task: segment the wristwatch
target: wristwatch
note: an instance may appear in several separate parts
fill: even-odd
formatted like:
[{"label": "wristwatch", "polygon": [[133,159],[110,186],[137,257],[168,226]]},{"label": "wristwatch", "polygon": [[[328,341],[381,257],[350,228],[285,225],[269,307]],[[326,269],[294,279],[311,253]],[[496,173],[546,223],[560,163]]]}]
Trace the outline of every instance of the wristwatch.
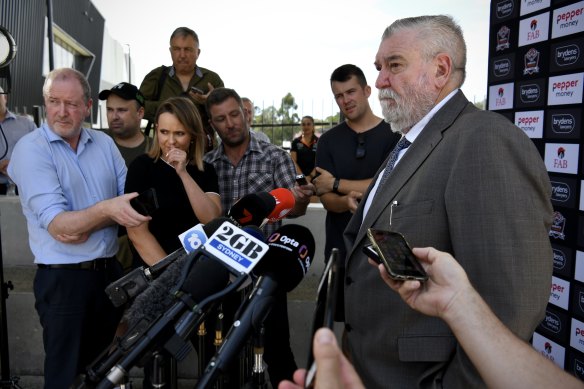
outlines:
[{"label": "wristwatch", "polygon": [[340,180],[339,178],[335,178],[333,185],[332,190],[334,193],[339,194],[338,187],[339,189]]}]

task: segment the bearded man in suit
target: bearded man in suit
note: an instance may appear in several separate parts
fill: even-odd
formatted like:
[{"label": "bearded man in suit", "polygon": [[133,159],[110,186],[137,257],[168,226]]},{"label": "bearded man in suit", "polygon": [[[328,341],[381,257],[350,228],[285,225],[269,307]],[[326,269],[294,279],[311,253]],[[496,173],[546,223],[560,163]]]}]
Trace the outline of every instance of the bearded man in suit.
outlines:
[{"label": "bearded man in suit", "polygon": [[459,90],[465,79],[466,48],[461,29],[449,16],[438,15],[397,20],[384,31],[375,62],[379,74],[376,82],[385,120],[411,144],[393,157],[393,151],[377,173],[345,231],[345,241],[348,247],[345,282],[345,327],[344,346],[368,389],[385,388],[389,383],[395,388],[477,388],[485,385],[445,323],[417,312],[410,308],[380,280],[377,268],[369,264],[361,249],[368,241],[366,232],[370,227],[401,232],[413,247],[433,246],[453,254],[466,270],[472,283],[502,321],[517,335],[527,341],[543,317],[549,296],[552,271],[552,251],[548,233],[552,221],[551,186],[542,158],[529,138],[502,115],[477,109]]}]

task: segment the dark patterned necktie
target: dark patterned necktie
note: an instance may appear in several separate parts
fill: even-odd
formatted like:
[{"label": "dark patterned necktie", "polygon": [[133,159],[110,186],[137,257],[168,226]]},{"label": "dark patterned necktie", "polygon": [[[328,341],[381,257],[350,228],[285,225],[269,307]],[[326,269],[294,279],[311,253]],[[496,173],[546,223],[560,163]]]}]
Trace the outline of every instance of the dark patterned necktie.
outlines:
[{"label": "dark patterned necktie", "polygon": [[383,174],[378,187],[382,186],[393,169],[398,157],[400,151],[407,148],[412,144],[403,136],[398,142],[390,154],[390,156]]}]

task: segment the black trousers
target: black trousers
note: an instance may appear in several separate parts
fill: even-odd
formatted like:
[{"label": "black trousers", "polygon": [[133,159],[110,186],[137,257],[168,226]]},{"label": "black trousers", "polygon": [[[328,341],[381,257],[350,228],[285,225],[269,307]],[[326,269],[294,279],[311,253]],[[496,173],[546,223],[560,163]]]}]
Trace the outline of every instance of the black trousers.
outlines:
[{"label": "black trousers", "polygon": [[84,372],[86,367],[104,350],[111,345],[115,332],[123,311],[114,307],[104,291],[107,285],[122,275],[122,268],[114,257],[105,269],[97,270],[46,268],[38,268],[34,281],[35,307],[39,315],[42,328],[45,353],[44,367],[45,389],[60,389],[69,388],[77,375]]}]

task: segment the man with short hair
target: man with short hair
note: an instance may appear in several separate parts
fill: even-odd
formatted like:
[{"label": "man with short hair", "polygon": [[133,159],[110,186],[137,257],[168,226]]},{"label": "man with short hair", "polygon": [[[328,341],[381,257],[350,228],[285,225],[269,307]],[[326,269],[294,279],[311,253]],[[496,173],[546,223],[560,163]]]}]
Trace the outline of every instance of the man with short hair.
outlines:
[{"label": "man with short hair", "polygon": [[165,66],[158,67],[146,75],[140,86],[140,90],[145,98],[145,119],[152,121],[160,103],[170,97],[179,96],[189,97],[195,104],[200,113],[207,136],[206,152],[210,150],[216,146],[215,134],[209,125],[205,106],[205,102],[208,95],[214,88],[224,86],[223,82],[217,73],[197,65],[197,61],[201,52],[198,35],[192,29],[185,27],[178,27],[171,35],[169,48],[173,64],[169,67]]},{"label": "man with short hair", "polygon": [[434,247],[454,254],[481,296],[510,330],[527,342],[544,316],[550,290],[552,271],[552,251],[548,233],[552,220],[551,187],[546,169],[539,152],[524,132],[500,114],[481,110],[468,101],[460,89],[465,79],[466,47],[461,29],[450,16],[436,15],[401,19],[391,24],[383,34],[375,60],[378,75],[376,83],[385,119],[402,137],[373,180],[345,232],[348,250],[345,281],[345,348],[367,388],[386,388],[389,383],[398,388],[476,388],[486,386],[445,322],[415,312],[396,294],[389,293],[376,268],[371,266],[362,250],[369,241],[366,232],[370,228],[400,232],[413,247]]},{"label": "man with short hair", "polygon": [[127,167],[138,156],[148,151],[151,143],[151,138],[144,135],[141,130],[141,121],[144,116],[144,107],[145,101],[144,97],[137,87],[129,83],[122,82],[107,90],[102,90],[99,94],[99,100],[106,100],[106,108],[109,132],[121,153],[125,161]]},{"label": "man with short hair", "polygon": [[[238,199],[248,194],[280,188],[287,188],[291,190],[296,200],[295,206],[290,213],[291,217],[305,214],[313,189],[313,185],[295,186],[295,167],[289,153],[274,145],[263,142],[250,135],[249,124],[240,96],[233,89],[217,88],[209,94],[206,104],[210,123],[222,141],[218,147],[205,155],[205,161],[213,164],[218,176],[223,210],[227,212]],[[287,308],[287,297],[285,292],[279,292],[276,297],[270,313],[265,321],[265,357],[272,386],[276,387],[281,380],[291,378],[296,366],[289,340],[289,328]],[[275,223],[266,225],[263,229],[267,238],[281,226],[281,220]],[[234,311],[229,314],[231,308],[227,308],[227,314],[232,316]]]},{"label": "man with short hair", "polygon": [[8,185],[10,182],[7,171],[8,164],[9,164],[13,149],[18,140],[28,133],[33,131],[36,127],[35,123],[26,116],[16,115],[7,109],[8,96],[0,86],[0,127],[2,131],[3,140],[0,140],[0,147],[0,151],[2,158],[0,161],[0,194],[6,194]]},{"label": "man with short hair", "polygon": [[255,111],[253,103],[250,98],[245,97],[241,97],[243,105],[250,131],[253,135],[261,141],[268,143],[272,143],[266,134],[261,131],[256,131],[252,129],[253,124],[253,120]]},{"label": "man with short hair", "polygon": [[[323,205],[327,211],[325,227],[326,231],[325,262],[329,257],[333,248],[339,249],[339,258],[345,259],[346,255],[343,233],[359,201],[366,190],[376,172],[400,137],[392,133],[389,125],[372,112],[368,99],[371,93],[371,88],[367,83],[365,76],[360,68],[351,64],[346,64],[335,69],[331,75],[330,83],[333,94],[338,106],[346,120],[321,135],[316,152],[316,177],[312,181]],[[336,319],[342,321],[343,312],[342,295],[342,288],[339,288],[338,305]],[[339,267],[340,274],[344,273],[344,263],[342,260]]]},{"label": "man with short hair", "polygon": [[116,258],[118,224],[128,227],[135,227],[149,220],[131,208],[130,200],[139,194],[124,194],[124,184],[127,170],[123,159],[111,138],[102,132],[81,127],[92,106],[90,86],[83,74],[71,68],[60,68],[52,71],[47,75],[43,89],[47,120],[41,127],[21,138],[15,147],[8,169],[9,174],[20,189],[20,199],[27,222],[30,247],[38,267],[34,282],[35,305],[43,329],[45,389],[69,388],[77,375],[111,344],[122,310],[114,307],[104,292],[104,288],[120,276],[122,271]]}]

